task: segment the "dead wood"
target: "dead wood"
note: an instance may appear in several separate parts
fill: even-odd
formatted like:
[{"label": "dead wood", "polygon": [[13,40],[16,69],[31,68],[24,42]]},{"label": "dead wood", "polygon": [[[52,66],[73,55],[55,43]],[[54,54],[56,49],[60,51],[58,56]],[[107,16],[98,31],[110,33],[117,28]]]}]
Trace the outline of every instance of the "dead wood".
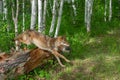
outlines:
[{"label": "dead wood", "polygon": [[7,79],[12,73],[14,78],[15,77],[21,74],[28,73],[32,70],[39,66],[43,64],[46,60],[51,59],[52,55],[51,53],[50,55],[50,52],[37,48],[34,49],[28,52],[23,52],[25,53],[21,52],[16,52],[16,55],[15,53],[11,55],[7,54],[4,54],[0,55],[0,77],[3,76],[1,77],[6,77],[7,74]]}]

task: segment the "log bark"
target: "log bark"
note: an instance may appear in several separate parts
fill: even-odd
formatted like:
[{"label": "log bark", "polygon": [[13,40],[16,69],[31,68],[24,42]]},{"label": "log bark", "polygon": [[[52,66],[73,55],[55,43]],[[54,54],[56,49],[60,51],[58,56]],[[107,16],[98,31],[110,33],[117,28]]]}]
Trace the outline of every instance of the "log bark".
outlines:
[{"label": "log bark", "polygon": [[47,61],[47,60],[52,58],[52,54],[50,52],[42,50],[43,49],[36,48],[30,51],[24,52],[15,52],[10,55],[11,54],[4,54],[0,55],[0,79],[3,80],[7,79],[12,77],[13,78],[17,77],[19,75],[28,73],[34,69],[39,66],[43,66],[41,65]]}]

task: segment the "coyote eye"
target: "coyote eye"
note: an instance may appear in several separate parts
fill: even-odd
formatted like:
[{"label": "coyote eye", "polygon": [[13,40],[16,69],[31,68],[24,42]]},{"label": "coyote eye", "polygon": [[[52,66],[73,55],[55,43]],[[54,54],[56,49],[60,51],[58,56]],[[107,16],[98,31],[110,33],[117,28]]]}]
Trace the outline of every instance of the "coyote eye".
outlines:
[{"label": "coyote eye", "polygon": [[69,44],[65,42],[61,42],[61,45],[68,46],[69,46]]}]

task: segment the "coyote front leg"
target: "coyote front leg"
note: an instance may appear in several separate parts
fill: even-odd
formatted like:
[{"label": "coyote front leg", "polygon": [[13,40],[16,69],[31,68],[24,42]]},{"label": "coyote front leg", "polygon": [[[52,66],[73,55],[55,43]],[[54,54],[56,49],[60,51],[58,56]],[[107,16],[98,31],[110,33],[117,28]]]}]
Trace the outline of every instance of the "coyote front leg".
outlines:
[{"label": "coyote front leg", "polygon": [[70,62],[70,60],[69,60],[65,57],[57,52],[56,50],[52,50],[47,48],[44,48],[40,46],[38,47],[44,50],[49,51],[54,55],[58,62],[62,67],[65,67],[65,65],[63,65],[59,58],[59,57],[63,59],[67,62]]},{"label": "coyote front leg", "polygon": [[[66,62],[70,62],[70,60],[67,59],[67,58],[57,52],[57,51],[54,50],[53,51],[52,53],[55,57],[60,65],[63,67],[65,67],[65,65],[62,64],[60,60],[60,58],[64,59]],[[61,57],[59,58],[59,57]]]},{"label": "coyote front leg", "polygon": [[70,62],[70,60],[69,60],[64,56],[60,54],[55,50],[53,50],[54,52],[52,53],[56,53],[54,54],[61,58],[65,60],[66,62]]}]

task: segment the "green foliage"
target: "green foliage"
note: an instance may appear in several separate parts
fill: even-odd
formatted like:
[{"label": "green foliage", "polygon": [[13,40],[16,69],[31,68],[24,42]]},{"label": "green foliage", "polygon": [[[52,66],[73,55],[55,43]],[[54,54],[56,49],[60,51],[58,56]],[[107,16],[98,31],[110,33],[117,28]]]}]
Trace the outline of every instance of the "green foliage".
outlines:
[{"label": "green foliage", "polygon": [[0,32],[0,42],[1,46],[0,44],[0,50],[3,51],[9,51],[13,46],[14,48],[13,44],[14,46],[14,40],[13,42],[14,34],[15,33],[11,33],[7,32],[6,27],[8,26],[4,24],[1,25],[5,25],[1,27]]}]

